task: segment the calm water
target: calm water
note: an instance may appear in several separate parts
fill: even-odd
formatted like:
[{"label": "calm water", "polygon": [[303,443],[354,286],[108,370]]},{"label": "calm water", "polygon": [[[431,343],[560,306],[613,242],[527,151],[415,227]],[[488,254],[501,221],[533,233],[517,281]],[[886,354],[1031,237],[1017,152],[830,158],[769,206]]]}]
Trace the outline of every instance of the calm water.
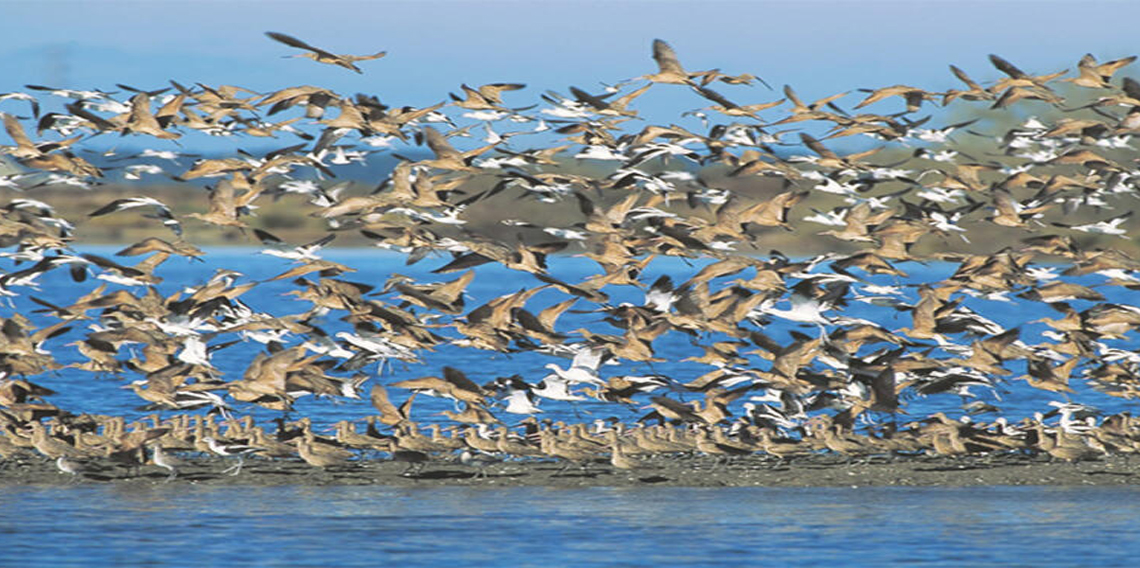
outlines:
[{"label": "calm water", "polygon": [[631,566],[664,565],[719,566],[917,565],[940,566],[1133,566],[1140,549],[1140,489],[1025,487],[957,488],[741,488],[719,489],[675,488],[628,489],[460,488],[406,489],[371,487],[139,487],[88,486],[56,488],[7,488],[0,490],[0,566],[88,566],[111,565],[182,566],[564,566]]}]

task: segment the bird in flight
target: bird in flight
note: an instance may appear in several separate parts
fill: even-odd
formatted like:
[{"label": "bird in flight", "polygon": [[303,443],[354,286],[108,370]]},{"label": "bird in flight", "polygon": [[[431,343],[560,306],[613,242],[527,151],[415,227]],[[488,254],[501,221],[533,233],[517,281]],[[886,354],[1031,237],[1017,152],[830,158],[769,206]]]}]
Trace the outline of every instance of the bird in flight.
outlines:
[{"label": "bird in flight", "polygon": [[370,55],[345,55],[335,54],[313,46],[297,38],[281,33],[269,31],[265,34],[270,38],[289,46],[309,51],[296,57],[306,57],[321,63],[336,65],[352,70],[358,73],[363,73],[354,63],[358,61],[378,59],[386,55],[386,50]]}]

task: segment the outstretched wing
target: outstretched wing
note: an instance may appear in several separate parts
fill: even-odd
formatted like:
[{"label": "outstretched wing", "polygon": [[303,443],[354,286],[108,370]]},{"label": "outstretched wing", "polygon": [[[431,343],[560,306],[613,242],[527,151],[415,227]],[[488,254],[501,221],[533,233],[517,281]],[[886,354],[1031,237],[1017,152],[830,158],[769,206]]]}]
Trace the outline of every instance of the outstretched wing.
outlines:
[{"label": "outstretched wing", "polygon": [[334,57],[334,54],[315,47],[301,40],[283,33],[269,31],[264,33],[270,38],[285,44],[289,46],[310,51],[324,56]]}]

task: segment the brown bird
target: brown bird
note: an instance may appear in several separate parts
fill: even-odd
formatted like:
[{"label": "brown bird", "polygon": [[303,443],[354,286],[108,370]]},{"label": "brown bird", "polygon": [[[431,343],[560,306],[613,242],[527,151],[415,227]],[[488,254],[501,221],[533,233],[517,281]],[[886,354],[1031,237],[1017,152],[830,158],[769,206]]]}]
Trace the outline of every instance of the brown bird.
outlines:
[{"label": "brown bird", "polygon": [[354,63],[358,61],[378,59],[386,55],[385,50],[371,55],[343,55],[335,54],[313,46],[303,41],[288,35],[276,32],[265,32],[268,37],[289,46],[309,51],[310,53],[299,54],[295,57],[306,57],[318,62],[340,66],[358,73],[363,73]]},{"label": "brown bird", "polygon": [[611,451],[611,456],[610,463],[615,469],[626,470],[634,470],[643,467],[642,463],[626,454],[622,447],[616,430],[611,430],[608,435]]},{"label": "brown bird", "polygon": [[683,422],[688,422],[702,424],[706,422],[704,418],[697,413],[693,408],[685,404],[669,398],[661,396],[652,396],[650,405],[657,413],[665,419]]},{"label": "brown bird", "polygon": [[236,227],[244,231],[246,224],[238,218],[241,212],[235,201],[235,188],[233,182],[227,179],[222,179],[208,194],[208,209],[206,213],[191,213],[186,216],[194,218],[210,224],[219,226]]},{"label": "brown bird", "polygon": [[162,139],[173,139],[180,138],[180,134],[164,130],[163,125],[150,110],[150,97],[144,93],[139,93],[131,98],[131,110],[126,124],[123,129],[123,133],[131,132],[150,135]]},{"label": "brown bird", "polygon": [[1091,54],[1085,54],[1078,63],[1078,69],[1079,77],[1065,79],[1061,81],[1071,82],[1076,85],[1089,88],[1110,88],[1109,79],[1120,69],[1130,64],[1136,60],[1138,56],[1131,56],[1107,62],[1102,64]]},{"label": "brown bird", "polygon": [[571,85],[570,90],[577,100],[590,106],[599,114],[611,116],[636,116],[636,111],[627,110],[628,104],[647,91],[651,84],[648,84],[640,88],[611,101],[604,101],[610,95],[594,96]]},{"label": "brown bird", "polygon": [[1073,370],[1080,361],[1080,357],[1074,357],[1055,367],[1046,360],[1028,360],[1027,375],[1023,376],[1032,387],[1053,392],[1075,393],[1068,383]]},{"label": "brown bird", "polygon": [[785,85],[784,90],[785,97],[792,105],[790,116],[774,123],[773,125],[810,120],[833,120],[837,115],[833,113],[820,110],[821,107],[827,106],[834,101],[845,96],[847,92],[839,93],[825,97],[808,104],[804,103],[798,96],[791,86]]},{"label": "brown bird", "polygon": [[398,446],[393,439],[389,439],[388,444],[391,461],[396,462],[406,463],[407,467],[398,475],[409,477],[418,475],[426,465],[431,460],[431,456],[427,453],[415,450],[405,449]]},{"label": "brown bird", "polygon": [[[715,457],[714,466],[721,465],[727,465],[731,458],[737,456],[744,456],[751,455],[755,450],[746,448],[727,439],[722,436],[717,436],[721,439],[714,439],[712,435],[708,429],[702,428],[696,431],[696,446],[698,451],[707,455]],[[723,432],[718,429],[713,432]]]},{"label": "brown bird", "polygon": [[180,240],[172,243],[156,237],[148,237],[115,253],[118,256],[133,256],[145,254],[153,252],[162,253],[168,255],[178,255],[185,256],[192,259],[197,259],[205,253],[190,243]]},{"label": "brown bird", "polygon": [[348,460],[356,455],[352,452],[342,447],[314,442],[315,438],[311,435],[306,437],[300,437],[296,439],[298,454],[302,460],[312,466],[324,469],[329,467],[345,465]]},{"label": "brown bird", "polygon": [[597,458],[597,453],[591,450],[587,450],[581,447],[564,443],[550,430],[542,430],[540,434],[542,449],[547,455],[563,460],[565,465],[553,476],[560,476],[573,464],[578,465],[584,474],[588,473],[588,463]]},{"label": "brown bird", "polygon": [[440,132],[429,126],[424,126],[422,132],[424,142],[435,155],[434,159],[421,162],[426,165],[439,169],[461,171],[471,170],[470,163],[474,158],[496,146],[497,142],[464,152],[461,152],[455,149]]},{"label": "brown bird", "polygon": [[659,68],[657,73],[640,77],[638,79],[645,79],[655,83],[682,84],[696,87],[696,85],[681,65],[674,51],[670,45],[661,39],[654,39],[653,44],[653,57]]},{"label": "brown bird", "polygon": [[945,93],[943,99],[943,107],[951,102],[956,98],[960,98],[971,101],[978,100],[993,100],[995,95],[981,86],[970,78],[964,71],[953,65],[948,66],[957,78],[968,86],[969,90],[950,90]]},{"label": "brown bird", "polygon": [[1066,71],[1062,71],[1051,74],[1039,76],[1033,76],[1029,75],[1008,61],[994,54],[990,54],[989,58],[992,64],[999,70],[1009,76],[998,81],[991,89],[995,91],[999,91],[1004,90],[1010,87],[1035,87],[1046,88],[1044,84],[1063,75]]},{"label": "brown bird", "polygon": [[167,481],[172,480],[177,477],[179,472],[178,468],[185,464],[182,460],[172,454],[166,453],[164,449],[161,445],[156,443],[150,446],[153,451],[151,462],[156,466],[166,469],[170,472]]},{"label": "brown bird", "polygon": [[430,396],[437,396],[479,405],[486,403],[486,392],[478,385],[466,377],[462,371],[451,367],[443,367],[443,378],[431,376],[405,380],[392,383],[393,387],[410,389],[414,392],[422,392]]},{"label": "brown bird", "polygon": [[509,110],[502,107],[501,92],[524,89],[525,85],[517,83],[493,83],[474,88],[464,84],[460,85],[466,97],[462,98],[454,94],[449,94],[454,101],[455,106],[473,110]]},{"label": "brown bird", "polygon": [[380,413],[380,422],[387,425],[396,426],[410,421],[410,411],[411,405],[417,393],[413,392],[399,407],[390,402],[386,389],[381,384],[375,384],[371,390],[370,397],[373,407],[377,409]]},{"label": "brown bird", "polygon": [[916,112],[920,109],[921,105],[924,100],[933,100],[937,93],[931,93],[921,89],[904,85],[895,85],[893,86],[876,89],[868,89],[869,94],[864,100],[857,104],[854,108],[859,109],[891,96],[898,96],[905,99],[907,112]]},{"label": "brown bird", "polygon": [[859,161],[880,151],[883,147],[879,146],[866,151],[851,154],[841,157],[829,149],[813,137],[805,133],[800,133],[800,138],[804,145],[816,153],[819,157],[804,157],[803,161],[809,161],[823,168],[830,169],[865,169]]}]

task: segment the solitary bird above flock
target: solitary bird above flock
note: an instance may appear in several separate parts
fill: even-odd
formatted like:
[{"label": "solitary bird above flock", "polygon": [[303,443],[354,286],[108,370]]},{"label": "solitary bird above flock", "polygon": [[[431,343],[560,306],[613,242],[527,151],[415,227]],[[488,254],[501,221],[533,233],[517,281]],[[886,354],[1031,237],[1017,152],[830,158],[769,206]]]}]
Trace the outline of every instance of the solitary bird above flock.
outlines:
[{"label": "solitary bird above flock", "polygon": [[335,54],[313,46],[301,40],[283,33],[269,31],[265,33],[270,38],[289,46],[308,51],[295,57],[307,57],[321,63],[340,66],[358,73],[364,73],[354,64],[358,61],[374,60],[384,57],[387,52],[383,51],[368,55],[347,55]]}]

